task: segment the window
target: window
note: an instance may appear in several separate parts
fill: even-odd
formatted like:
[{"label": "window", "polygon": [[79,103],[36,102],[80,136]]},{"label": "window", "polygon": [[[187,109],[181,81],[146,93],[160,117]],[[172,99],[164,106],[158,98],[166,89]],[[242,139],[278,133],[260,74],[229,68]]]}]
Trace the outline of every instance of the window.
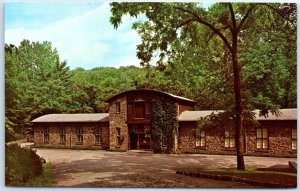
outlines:
[{"label": "window", "polygon": [[44,137],[44,143],[49,143],[49,127],[44,127],[43,131]]},{"label": "window", "polygon": [[129,118],[133,117],[133,104],[132,103],[128,103],[127,108],[127,114]]},{"label": "window", "polygon": [[204,147],[206,143],[205,140],[205,131],[204,131],[199,128],[197,128],[196,131],[196,146]]},{"label": "window", "polygon": [[145,126],[145,136],[146,138],[150,138],[151,137],[151,133],[150,126]]},{"label": "window", "polygon": [[83,128],[81,127],[77,127],[76,130],[77,138],[77,142],[78,144],[82,144],[83,142]]},{"label": "window", "polygon": [[116,113],[120,113],[120,102],[116,102]]},{"label": "window", "polygon": [[131,126],[130,131],[132,133],[136,133],[137,131],[137,126]]},{"label": "window", "polygon": [[98,127],[96,128],[95,129],[95,134],[94,132],[95,136],[95,144],[101,144],[101,129],[102,128]]},{"label": "window", "polygon": [[66,127],[62,127],[59,129],[60,137],[60,143],[65,143],[66,141],[65,128]]},{"label": "window", "polygon": [[258,128],[257,131],[256,136],[257,144],[257,148],[260,149],[268,149],[268,129],[266,128]]},{"label": "window", "polygon": [[292,150],[296,150],[297,148],[297,129],[296,128],[292,128]]},{"label": "window", "polygon": [[120,128],[116,128],[116,145],[121,145],[121,129]]},{"label": "window", "polygon": [[235,146],[235,133],[233,129],[229,129],[231,130],[225,130],[225,147],[228,148],[234,148]]}]

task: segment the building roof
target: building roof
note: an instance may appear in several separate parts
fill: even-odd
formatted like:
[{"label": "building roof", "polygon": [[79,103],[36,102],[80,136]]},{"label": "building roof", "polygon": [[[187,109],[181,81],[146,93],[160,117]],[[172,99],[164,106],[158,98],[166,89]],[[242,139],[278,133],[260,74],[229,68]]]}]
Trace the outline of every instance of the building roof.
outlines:
[{"label": "building roof", "polygon": [[280,114],[277,118],[277,116],[270,113],[269,113],[267,117],[263,116],[264,115],[260,116],[259,115],[259,110],[254,110],[256,119],[259,120],[297,120],[297,108],[293,108],[289,109],[279,109]]},{"label": "building roof", "polygon": [[[252,112],[255,112],[255,116],[256,120],[264,121],[269,120],[297,120],[297,109],[295,108],[291,109],[279,109],[280,114],[281,115],[277,117],[277,116],[270,113],[269,113],[267,117],[263,116],[259,116],[259,110],[255,110]],[[179,116],[178,120],[181,121],[196,121],[200,120],[201,117],[205,117],[209,115],[213,112],[216,114],[220,112],[222,112],[222,110],[207,110],[205,111],[185,111]]]},{"label": "building roof", "polygon": [[137,92],[153,93],[165,95],[174,99],[178,101],[178,100],[181,101],[185,101],[190,102],[194,104],[196,103],[195,101],[187,98],[171,94],[172,93],[169,93],[157,90],[145,89],[137,89],[135,90],[131,90],[123,92],[120,93],[113,96],[107,100],[105,101],[108,102],[109,102],[119,96],[130,93],[135,92],[139,93]]},{"label": "building roof", "polygon": [[58,122],[109,122],[109,113],[80,113],[76,114],[52,114],[44,115],[33,120],[32,122],[35,123],[39,123]]}]

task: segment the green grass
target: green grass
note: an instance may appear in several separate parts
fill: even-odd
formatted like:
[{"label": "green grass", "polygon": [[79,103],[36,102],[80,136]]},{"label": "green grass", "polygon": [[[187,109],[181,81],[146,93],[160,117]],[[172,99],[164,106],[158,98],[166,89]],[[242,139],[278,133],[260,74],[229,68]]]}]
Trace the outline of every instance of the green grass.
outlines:
[{"label": "green grass", "polygon": [[52,165],[49,161],[48,163],[43,164],[43,171],[42,175],[39,176],[30,180],[26,185],[26,186],[35,187],[49,187],[54,186],[54,178],[52,170]]}]

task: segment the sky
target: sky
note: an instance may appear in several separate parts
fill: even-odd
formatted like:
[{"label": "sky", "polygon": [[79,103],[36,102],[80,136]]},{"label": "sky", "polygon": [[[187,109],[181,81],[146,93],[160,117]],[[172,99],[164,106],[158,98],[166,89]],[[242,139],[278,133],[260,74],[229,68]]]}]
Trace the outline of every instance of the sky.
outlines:
[{"label": "sky", "polygon": [[5,27],[5,43],[18,46],[23,39],[27,39],[31,41],[51,41],[52,47],[57,49],[60,55],[61,61],[66,60],[71,69],[79,67],[86,69],[90,69],[102,66],[109,66],[116,67],[134,65],[139,67],[139,61],[136,56],[136,47],[141,41],[139,35],[131,27],[133,22],[142,19],[140,18],[135,19],[128,17],[124,17],[122,23],[118,29],[114,29],[109,21],[110,15],[110,9],[109,2],[99,3],[101,2],[72,2],[68,3],[48,2],[44,3],[32,2],[20,3],[13,2],[5,4],[5,13],[4,17]]}]

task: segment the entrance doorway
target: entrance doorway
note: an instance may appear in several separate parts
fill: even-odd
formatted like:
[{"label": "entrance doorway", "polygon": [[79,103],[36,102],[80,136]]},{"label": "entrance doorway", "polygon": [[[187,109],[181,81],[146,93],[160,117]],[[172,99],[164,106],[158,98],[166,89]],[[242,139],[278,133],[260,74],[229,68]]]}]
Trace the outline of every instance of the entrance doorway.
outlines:
[{"label": "entrance doorway", "polygon": [[138,143],[137,145],[138,139],[138,134],[134,133],[130,133],[130,149],[133,150],[139,149],[138,148]]},{"label": "entrance doorway", "polygon": [[152,149],[152,143],[150,131],[149,126],[137,125],[131,125],[133,126],[129,126],[130,133],[129,135],[130,139],[129,140],[130,150],[148,150]]}]

